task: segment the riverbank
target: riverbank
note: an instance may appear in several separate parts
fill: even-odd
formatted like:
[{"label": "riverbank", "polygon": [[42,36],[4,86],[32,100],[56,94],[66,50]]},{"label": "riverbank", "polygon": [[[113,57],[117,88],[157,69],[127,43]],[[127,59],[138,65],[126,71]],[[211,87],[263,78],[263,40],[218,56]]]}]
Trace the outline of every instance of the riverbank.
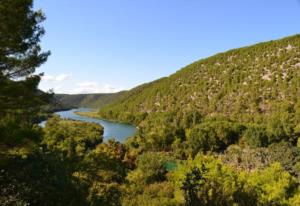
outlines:
[{"label": "riverbank", "polygon": [[[97,115],[95,110],[91,110],[90,108],[80,108],[76,109],[73,109],[61,112],[56,112],[55,114],[59,116],[63,119],[68,119],[80,121],[85,122],[90,122],[97,123],[103,126],[104,128],[104,139],[107,140],[113,138],[120,142],[124,142],[127,138],[132,136],[136,134],[137,129],[134,125],[122,123],[115,122],[99,118],[99,116]],[[46,121],[45,122],[44,120],[43,125],[45,125]]]},{"label": "riverbank", "polygon": [[83,112],[78,111],[74,112],[74,113],[80,116],[82,116],[92,118],[101,119],[97,113],[98,112],[89,111],[91,112]]},{"label": "riverbank", "polygon": [[76,108],[69,108],[65,107],[63,108],[52,108],[52,109],[48,111],[44,111],[39,113],[38,116],[35,121],[36,124],[41,124],[49,119],[54,115],[59,112],[61,112],[68,111],[74,109],[78,109]]},{"label": "riverbank", "polygon": [[138,127],[132,124],[132,123],[119,121],[111,119],[105,119],[101,117],[98,113],[99,112],[93,111],[87,111],[83,112],[78,111],[74,112],[74,113],[80,116],[86,117],[93,118],[101,120],[105,120],[113,123],[124,124],[131,125],[136,127],[137,130],[138,128]]}]

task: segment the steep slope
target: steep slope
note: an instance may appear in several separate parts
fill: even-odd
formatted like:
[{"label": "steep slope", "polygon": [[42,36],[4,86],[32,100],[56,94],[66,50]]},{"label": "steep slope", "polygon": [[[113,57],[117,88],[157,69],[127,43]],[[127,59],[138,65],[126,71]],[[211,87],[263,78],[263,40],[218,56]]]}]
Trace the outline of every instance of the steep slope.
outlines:
[{"label": "steep slope", "polygon": [[107,104],[108,104],[118,99],[125,92],[120,92],[116,93],[112,93],[94,94],[76,94],[72,95],[66,94],[55,94],[55,98],[58,102],[59,103],[65,107],[69,108],[78,107],[100,108]]},{"label": "steep slope", "polygon": [[125,94],[117,101],[102,108],[99,113],[101,117],[136,123],[141,129],[141,134],[155,134],[161,137],[166,136],[169,130],[175,130],[172,135],[184,137],[187,132],[186,128],[191,128],[205,119],[221,118],[231,121],[246,123],[271,124],[277,125],[289,135],[294,134],[294,126],[300,122],[300,35],[295,35],[284,39],[262,43],[252,46],[228,51],[196,62],[182,69],[169,77],[135,88]]},{"label": "steep slope", "polygon": [[[281,40],[258,44],[254,46],[232,50],[194,63],[184,68],[168,78],[164,78],[148,84],[143,85],[132,90],[127,93],[118,101],[101,109],[101,115],[111,118],[133,121],[131,115],[140,115],[144,116],[155,113],[175,111],[177,112],[199,111],[203,116],[219,114],[247,121],[252,120],[256,114],[270,115],[277,110],[277,106],[284,106],[293,109],[297,103],[300,96],[299,90],[300,86],[300,35],[295,35]],[[140,120],[134,120],[136,123]]]}]

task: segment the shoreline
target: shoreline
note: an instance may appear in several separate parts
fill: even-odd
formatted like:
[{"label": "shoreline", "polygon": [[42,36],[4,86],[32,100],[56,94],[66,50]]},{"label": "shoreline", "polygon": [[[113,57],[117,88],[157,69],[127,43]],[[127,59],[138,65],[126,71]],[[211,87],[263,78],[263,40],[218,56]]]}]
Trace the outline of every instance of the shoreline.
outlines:
[{"label": "shoreline", "polygon": [[109,121],[109,122],[122,124],[134,126],[137,129],[139,129],[138,126],[135,125],[131,123],[119,121],[117,120],[108,119],[102,118],[94,112],[85,112],[75,111],[74,113],[77,115],[85,117],[93,118],[101,120]]}]

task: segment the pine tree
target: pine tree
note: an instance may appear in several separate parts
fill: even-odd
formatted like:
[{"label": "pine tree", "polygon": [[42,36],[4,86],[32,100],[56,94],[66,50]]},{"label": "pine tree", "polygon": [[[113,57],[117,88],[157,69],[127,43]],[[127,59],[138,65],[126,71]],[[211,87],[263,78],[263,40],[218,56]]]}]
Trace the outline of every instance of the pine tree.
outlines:
[{"label": "pine tree", "polygon": [[45,104],[49,99],[49,95],[42,92],[37,88],[40,81],[41,74],[39,75],[35,74],[35,69],[45,62],[50,53],[41,51],[40,41],[45,32],[41,24],[45,19],[44,14],[40,11],[33,11],[33,0],[24,0],[20,1],[12,0],[1,0],[0,3],[0,88],[0,143],[9,146],[14,146],[18,141],[22,142],[25,136],[27,137],[31,135],[32,128],[41,105]]}]

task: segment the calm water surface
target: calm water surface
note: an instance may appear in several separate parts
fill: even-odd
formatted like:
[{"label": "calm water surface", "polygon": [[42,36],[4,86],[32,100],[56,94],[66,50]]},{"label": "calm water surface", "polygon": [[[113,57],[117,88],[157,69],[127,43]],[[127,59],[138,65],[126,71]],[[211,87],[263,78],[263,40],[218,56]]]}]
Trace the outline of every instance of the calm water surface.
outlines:
[{"label": "calm water surface", "polygon": [[[74,109],[66,111],[56,112],[55,114],[59,115],[62,118],[77,120],[85,122],[92,122],[97,123],[103,126],[104,128],[104,140],[108,140],[109,139],[114,138],[120,142],[124,142],[126,138],[132,136],[136,133],[136,129],[133,125],[121,123],[113,122],[102,119],[97,119],[88,117],[80,116],[74,113],[78,111],[82,112],[91,111],[91,109],[85,108],[81,108],[77,109]],[[45,125],[46,121],[41,123],[41,127]]]}]

